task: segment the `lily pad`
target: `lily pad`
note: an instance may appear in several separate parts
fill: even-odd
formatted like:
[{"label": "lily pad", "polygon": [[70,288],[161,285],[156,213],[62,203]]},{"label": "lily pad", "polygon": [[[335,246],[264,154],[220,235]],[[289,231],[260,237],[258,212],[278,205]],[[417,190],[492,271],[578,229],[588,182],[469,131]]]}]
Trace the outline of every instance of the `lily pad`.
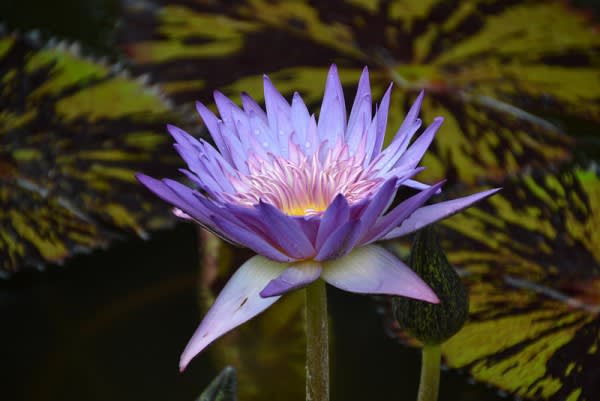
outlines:
[{"label": "lily pad", "polygon": [[[574,169],[555,174],[539,171],[505,181],[503,190],[487,201],[444,222],[444,245],[449,259],[458,269],[469,289],[471,303],[469,320],[463,329],[441,346],[448,366],[466,371],[477,380],[491,384],[523,399],[584,401],[598,399],[600,327],[600,241],[597,228],[600,224],[600,178],[594,170]],[[404,337],[401,331],[396,331],[398,337]]]},{"label": "lily pad", "polygon": [[121,68],[81,56],[78,45],[61,42],[41,43],[33,36],[11,34],[0,37],[0,275],[6,275],[29,266],[42,267],[47,263],[60,263],[72,254],[106,246],[115,239],[132,233],[146,239],[150,230],[168,226],[172,221],[163,205],[141,191],[134,177],[134,172],[152,170],[165,174],[178,164],[171,155],[169,141],[164,132],[164,123],[175,119],[169,104],[159,93],[139,80],[131,79]]},{"label": "lily pad", "polygon": [[427,94],[422,114],[426,124],[439,114],[447,119],[424,163],[429,168],[423,173],[425,181],[445,177],[453,182],[474,183],[481,178],[501,180],[507,174],[516,173],[530,166],[544,166],[571,158],[574,141],[564,134],[563,128],[539,116],[572,116],[592,122],[600,122],[600,38],[586,17],[558,1],[426,1],[417,6],[411,1],[336,1],[328,2],[248,0],[238,2],[152,1],[126,1],[120,43],[132,60],[134,71],[147,73],[180,104],[198,100],[209,102],[214,88],[224,89],[228,95],[237,95],[241,89],[261,99],[261,73],[268,73],[287,97],[297,89],[313,107],[320,101],[320,89],[330,62],[337,62],[348,100],[352,99],[356,78],[364,64],[370,67],[375,97],[380,97],[391,80],[398,88],[392,98],[389,127],[397,127],[418,91],[425,87]]}]

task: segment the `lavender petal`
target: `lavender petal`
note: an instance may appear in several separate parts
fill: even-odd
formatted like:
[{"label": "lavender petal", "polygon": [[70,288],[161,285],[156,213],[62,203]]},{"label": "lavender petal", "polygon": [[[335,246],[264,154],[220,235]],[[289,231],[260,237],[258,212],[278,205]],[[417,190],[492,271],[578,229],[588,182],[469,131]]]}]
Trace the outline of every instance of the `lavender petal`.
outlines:
[{"label": "lavender petal", "polygon": [[360,220],[353,220],[347,222],[340,227],[333,231],[331,235],[325,240],[322,246],[318,249],[318,253],[313,259],[317,261],[324,261],[341,257],[347,253],[347,251],[351,249],[356,242],[362,225]]},{"label": "lavender petal", "polygon": [[460,198],[422,207],[418,209],[397,228],[392,230],[382,238],[386,240],[399,237],[414,232],[427,225],[450,216],[468,207],[474,203],[494,194],[500,190],[500,188],[496,188]]},{"label": "lavender petal", "polygon": [[322,271],[322,268],[320,264],[313,261],[305,261],[307,262],[295,263],[282,272],[280,276],[270,281],[264,289],[260,293],[260,297],[267,297],[280,296],[297,289],[305,287],[319,278]]},{"label": "lavender petal", "polygon": [[241,266],[229,280],[205,316],[181,355],[180,364],[180,370],[184,370],[190,361],[194,357],[213,341],[227,332],[249,320],[265,310],[281,297],[276,296],[264,298],[258,294],[270,281],[276,278],[286,269],[288,265],[275,262],[261,256],[254,256]]},{"label": "lavender petal", "polygon": [[427,284],[411,269],[403,263],[395,256],[380,246],[370,245],[356,249],[344,257],[324,263],[321,277],[328,283],[340,289],[355,293],[380,294],[403,296],[438,304],[439,299]]},{"label": "lavender petal", "polygon": [[322,215],[319,226],[315,245],[317,249],[320,249],[324,242],[334,230],[347,222],[349,218],[349,205],[346,199],[342,194],[338,194],[331,203]]}]

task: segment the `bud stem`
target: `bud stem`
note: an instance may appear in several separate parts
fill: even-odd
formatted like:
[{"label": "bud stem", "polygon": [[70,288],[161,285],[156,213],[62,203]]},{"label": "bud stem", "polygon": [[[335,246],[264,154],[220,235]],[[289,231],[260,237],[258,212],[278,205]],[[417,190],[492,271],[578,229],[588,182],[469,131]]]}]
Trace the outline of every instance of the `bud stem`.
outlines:
[{"label": "bud stem", "polygon": [[320,279],[314,282],[306,288],[306,337],[307,341],[306,358],[306,401],[329,401],[329,357],[328,324],[326,291],[325,282]]},{"label": "bud stem", "polygon": [[438,397],[440,376],[441,352],[441,346],[438,344],[432,344],[426,345],[422,348],[422,362],[420,382],[417,401],[437,401]]}]

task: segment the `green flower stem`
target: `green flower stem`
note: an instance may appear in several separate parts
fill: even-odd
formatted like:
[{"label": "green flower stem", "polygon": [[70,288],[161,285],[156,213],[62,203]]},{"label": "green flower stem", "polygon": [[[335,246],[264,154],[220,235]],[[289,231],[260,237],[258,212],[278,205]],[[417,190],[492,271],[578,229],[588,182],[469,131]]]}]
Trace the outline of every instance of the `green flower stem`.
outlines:
[{"label": "green flower stem", "polygon": [[438,399],[440,376],[441,352],[441,347],[438,343],[433,345],[425,345],[422,350],[422,361],[420,382],[417,401],[437,401]]},{"label": "green flower stem", "polygon": [[325,282],[320,278],[306,288],[306,338],[307,342],[306,363],[306,401],[329,401],[329,355],[328,322],[326,291]]}]

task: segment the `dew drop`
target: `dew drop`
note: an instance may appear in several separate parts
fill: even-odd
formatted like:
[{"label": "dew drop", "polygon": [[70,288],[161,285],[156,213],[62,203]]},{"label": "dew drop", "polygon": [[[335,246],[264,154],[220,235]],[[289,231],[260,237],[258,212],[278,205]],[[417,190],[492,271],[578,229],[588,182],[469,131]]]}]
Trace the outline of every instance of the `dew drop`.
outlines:
[{"label": "dew drop", "polygon": [[311,144],[308,140],[306,143],[305,141],[305,146],[306,148],[310,148],[311,146]]}]

